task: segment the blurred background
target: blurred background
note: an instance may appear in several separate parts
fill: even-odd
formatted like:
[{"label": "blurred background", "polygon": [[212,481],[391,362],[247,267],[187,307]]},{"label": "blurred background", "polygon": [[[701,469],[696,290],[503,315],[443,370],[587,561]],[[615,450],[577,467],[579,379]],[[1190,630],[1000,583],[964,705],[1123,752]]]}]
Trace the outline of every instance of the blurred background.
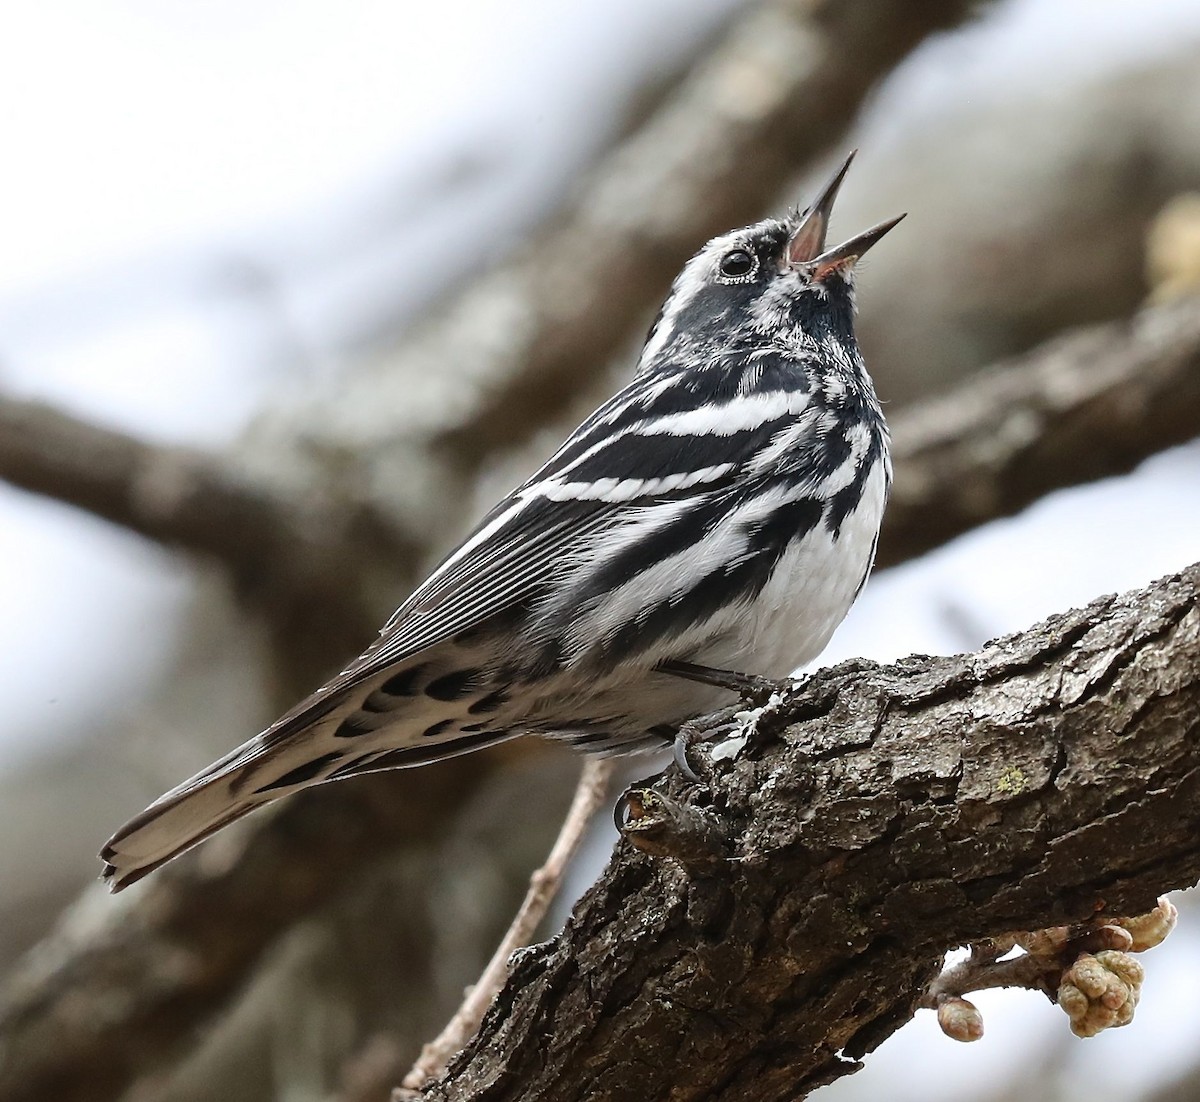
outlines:
[{"label": "blurred background", "polygon": [[[1128,321],[1173,340],[1160,316],[1200,292],[1200,6],[1192,0],[1028,0],[753,4],[736,0],[449,0],[437,5],[348,0],[46,2],[0,14],[0,648],[6,698],[0,729],[0,967],[0,1095],[34,1099],[384,1099],[392,1076],[440,1026],[504,928],[569,799],[578,763],[554,747],[518,744],[413,776],[349,782],[211,845],[114,901],[95,884],[97,846],[131,812],[263,725],[364,645],[425,568],[630,370],[639,339],[678,266],[709,235],[800,201],[846,148],[861,149],[834,216],[835,238],[907,209],[910,218],[871,257],[860,278],[860,339],[890,416],[901,418],[1026,354],[1039,363],[1066,331]],[[1051,494],[920,555],[876,573],[824,660],[961,651],[1102,593],[1142,585],[1199,557],[1200,423],[1153,435],[1117,465],[1129,473],[1092,482],[1065,471]],[[1198,910],[1184,893],[1180,929],[1148,958],[1144,1001],[1132,1026],[1080,1043],[1059,1011],[1029,992],[981,996],[988,1037],[967,1047],[945,1039],[925,1012],[822,1098],[1043,1098],[1200,1099],[1200,1026],[1185,1009],[1200,978]],[[572,880],[577,893],[598,874],[613,838],[600,836]]]}]

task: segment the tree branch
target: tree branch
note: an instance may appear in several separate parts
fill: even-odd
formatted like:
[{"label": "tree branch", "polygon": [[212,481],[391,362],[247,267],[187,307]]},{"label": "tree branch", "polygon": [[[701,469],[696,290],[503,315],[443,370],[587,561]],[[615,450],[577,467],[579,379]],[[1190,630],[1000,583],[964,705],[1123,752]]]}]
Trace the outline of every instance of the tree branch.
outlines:
[{"label": "tree branch", "polygon": [[1015,513],[1053,489],[1124,473],[1149,456],[1200,435],[1200,301],[1193,297],[1146,309],[1130,320],[1096,325],[1053,340],[1015,360],[995,365],[944,395],[906,407],[891,416],[896,477],[880,540],[879,565],[886,566],[912,558],[990,520]]},{"label": "tree branch", "polygon": [[725,765],[711,791],[672,775],[654,790],[719,822],[731,856],[723,865],[683,863],[620,845],[601,881],[581,900],[561,936],[525,955],[474,1040],[426,1097],[432,1101],[622,1098],[689,1100],[793,1099],[858,1067],[857,1060],[911,1017],[947,948],[1015,931],[1150,911],[1161,891],[1192,885],[1200,874],[1200,574],[1200,564],[1141,591],[1103,599],[963,656],[910,659],[892,666],[847,662],[796,686],[759,721],[758,748]]},{"label": "tree branch", "polygon": [[[1200,420],[1197,392],[1200,322],[1193,302],[1149,309],[1128,325],[1103,326],[1077,334],[968,385],[929,412],[915,409],[896,417],[897,490],[889,512],[881,557],[894,562],[969,524],[978,522],[1066,479],[1109,473],[1192,433]],[[134,1076],[147,1050],[130,1046],[135,1021],[151,1021],[168,1051],[167,1036],[188,1028],[230,991],[255,954],[281,929],[309,911],[326,890],[279,909],[255,909],[256,919],[242,931],[244,953],[216,955],[221,965],[197,984],[193,975],[139,998],[137,976],[153,975],[142,955],[163,952],[207,953],[208,939],[223,936],[217,916],[229,911],[224,895],[205,880],[168,872],[146,907],[190,914],[188,924],[154,935],[114,913],[93,944],[55,950],[62,970],[44,992],[21,991],[0,1014],[0,1034],[18,1054],[38,1033],[37,1015],[55,1015],[55,998],[83,1000],[116,957],[131,962],[132,971],[121,975],[130,1016],[104,1036],[107,1069]],[[30,462],[29,480],[60,478],[102,514],[145,510],[131,489],[147,470],[179,468],[201,488],[184,495],[176,513],[153,509],[130,526],[153,526],[170,533],[200,531],[195,503],[209,494],[229,497],[212,506],[218,518],[246,516],[246,531],[274,522],[257,515],[255,492],[187,453],[156,458],[153,447],[48,413],[36,405],[0,402],[0,465],[11,471]],[[331,799],[332,814],[356,821],[371,841],[355,850],[351,864],[342,845],[337,865],[342,871],[376,859],[389,846],[398,845],[411,824],[426,821],[404,809],[428,789],[424,782],[379,809],[369,800],[359,813],[351,793],[317,793],[314,806]],[[28,1064],[17,1059],[30,1098],[44,1097],[38,1082],[54,1081],[56,1098],[72,1097],[63,1085],[73,1073],[62,1052],[92,1053],[91,1029],[57,1023],[50,1027],[63,1041]],[[298,881],[337,889],[324,849],[290,846],[287,860]],[[250,824],[256,852],[289,845],[291,816]],[[99,1098],[89,1058],[75,1066],[82,1088]],[[253,865],[232,893],[255,892],[260,866]],[[470,763],[451,763],[450,770],[469,784]],[[1046,433],[1046,440],[1013,429],[1032,424]],[[173,1014],[162,1015],[159,999],[171,1002]],[[106,999],[114,993],[104,984],[93,993]],[[284,518],[280,532],[294,523]]]},{"label": "tree branch", "polygon": [[43,402],[2,396],[0,400],[0,474],[15,486],[64,501],[168,546],[182,546],[238,564],[261,561],[266,556],[279,555],[281,544],[303,527],[272,492],[239,479],[216,457],[178,447],[154,444],[62,412]]},{"label": "tree branch", "polygon": [[[1052,471],[1052,463],[1046,461],[1046,452],[1039,453],[1035,447],[1022,450],[1018,461],[992,465],[991,472],[998,480],[996,484],[989,484],[984,476],[989,467],[979,459],[984,449],[980,441],[985,443],[993,438],[988,435],[989,431],[997,432],[997,439],[1013,439],[1013,422],[1009,421],[989,427],[990,422],[981,416],[976,422],[969,424],[964,421],[964,434],[958,439],[959,448],[954,452],[955,460],[973,463],[972,470],[977,472],[978,483],[973,485],[977,492],[967,499],[967,504],[974,504],[974,512],[964,506],[957,496],[963,481],[955,477],[953,463],[948,459],[949,451],[943,439],[928,439],[917,433],[918,441],[913,446],[913,454],[929,465],[924,470],[922,484],[925,488],[923,493],[918,493],[912,500],[918,504],[908,504],[907,491],[900,491],[905,479],[902,471],[893,513],[905,514],[905,510],[910,510],[910,519],[897,521],[895,531],[906,532],[907,543],[902,543],[906,550],[891,551],[887,542],[881,548],[882,557],[888,561],[926,549],[934,540],[929,533],[949,530],[936,527],[946,518],[934,506],[943,492],[955,502],[953,509],[946,509],[947,514],[965,518],[954,522],[963,527],[990,518],[987,510],[979,507],[978,502],[996,502],[997,511],[1011,511],[1028,501],[1031,491],[1027,489],[1037,477],[1053,482],[1056,475],[1047,473]],[[470,443],[466,452],[468,465],[478,461],[485,448],[493,447],[492,443],[486,441],[487,433],[492,432],[497,424],[519,411],[526,400],[536,391],[540,394],[541,382],[545,377],[537,373],[545,369],[551,372],[564,372],[558,383],[554,383],[545,393],[552,396],[554,385],[566,385],[565,365],[569,363],[571,355],[583,355],[582,363],[586,364],[592,348],[581,337],[579,346],[562,346],[563,335],[554,336],[554,328],[563,322],[553,311],[534,317],[536,325],[546,328],[535,330],[542,335],[537,339],[550,341],[546,347],[560,349],[557,353],[552,354],[540,352],[532,359],[516,361],[509,359],[503,362],[509,365],[492,377],[489,372],[484,382],[476,381],[479,391],[469,390],[472,396],[466,406],[459,408],[453,416],[461,420],[441,421],[432,439],[440,445],[458,445]],[[290,513],[286,505],[282,505],[284,516],[276,517],[272,511],[279,503],[265,502],[268,507],[262,510],[262,520],[255,517],[247,521],[252,527],[246,531],[253,532],[253,524],[277,525],[273,544],[271,533],[247,541],[248,547],[239,547],[239,538],[217,537],[201,532],[193,536],[189,534],[197,531],[187,520],[188,509],[185,501],[172,523],[174,530],[173,534],[161,535],[146,530],[152,538],[167,539],[173,543],[187,543],[191,539],[197,540],[199,549],[225,557],[236,563],[251,562],[257,570],[258,565],[286,565],[286,559],[276,559],[255,549],[272,546],[285,550],[291,550],[294,544],[302,548],[308,535],[300,535],[299,539],[293,539],[295,522],[304,528],[304,508],[294,514]],[[171,992],[178,1000],[179,1014],[161,1018],[162,1031],[154,1033],[162,1040],[162,1050],[168,1050],[170,1037],[177,1036],[188,1029],[220,1002],[221,993],[232,989],[240,974],[239,969],[245,970],[248,960],[253,960],[253,952],[248,951],[245,955],[237,958],[228,969],[221,968],[212,982],[212,987],[193,987],[186,976]],[[1080,405],[1094,413],[1099,409],[1112,411],[1104,403],[1117,402],[1117,411],[1124,420],[1118,418],[1117,425],[1138,425],[1142,428],[1132,436],[1137,443],[1114,458],[1108,453],[1104,453],[1104,462],[1124,463],[1128,466],[1141,457],[1135,448],[1145,448],[1145,455],[1169,443],[1175,443],[1174,439],[1164,439],[1156,443],[1152,432],[1142,431],[1153,425],[1154,409],[1159,408],[1150,405],[1151,400],[1161,402],[1170,394],[1167,388],[1157,388],[1147,394],[1147,405],[1140,411],[1137,407],[1122,408],[1117,399],[1122,387],[1115,386],[1104,391],[1098,402],[1080,391],[1085,396]],[[200,488],[204,493],[213,492],[222,493],[232,486],[229,501],[219,506],[218,511],[223,510],[232,520],[241,515],[239,510],[252,503],[257,491],[252,483],[240,484],[238,479],[231,478],[218,467],[205,469],[205,463],[202,459],[196,469],[185,466],[185,471],[196,474]],[[108,1036],[108,1042],[116,1054],[115,1066],[124,1074],[136,1074],[139,1067],[149,1066],[151,1061],[145,1058],[145,1053],[131,1053],[124,1050],[134,1048],[133,1038],[140,1026],[130,1024],[143,1019],[131,1018],[122,1025],[116,1024]],[[1094,449],[1094,444],[1079,433],[1079,424],[1087,424],[1086,417],[1083,421],[1066,419],[1059,425],[1068,427],[1058,438],[1058,444],[1073,441],[1083,449]],[[206,940],[201,936],[192,942],[193,930],[189,927],[185,937],[173,943],[176,950],[189,952],[194,951],[205,952]],[[307,587],[307,595],[312,604],[327,607],[346,601],[346,585],[337,585],[330,600],[312,599],[313,587]],[[293,859],[296,876],[314,875],[315,865],[309,855],[297,854]],[[1073,466],[1068,463],[1064,469],[1081,473],[1068,475],[1071,479],[1097,477],[1097,473],[1111,473],[1111,469],[1098,469],[1093,466]],[[628,230],[628,239],[622,239],[631,248],[635,248],[637,237],[645,229],[634,224],[623,229],[616,222],[606,228],[615,234],[618,229]],[[1004,488],[1004,478],[1012,478],[1014,483],[1026,486],[1024,498],[1008,493]],[[115,957],[130,950],[131,939],[118,938],[110,947]],[[287,908],[271,909],[268,913],[272,921],[277,921],[281,927],[289,921]],[[1086,364],[1086,355],[1082,355],[1074,361],[1075,376],[1073,381],[1077,384],[1088,374],[1080,368]],[[254,926],[254,936],[259,939],[256,950],[268,943],[269,931],[265,926]],[[180,887],[179,904],[180,911],[186,911],[189,905],[195,905],[203,893],[198,893],[188,905],[186,893]],[[1144,341],[1126,341],[1126,347],[1140,354],[1146,354],[1148,344]],[[66,1048],[73,1046],[76,1036],[69,1030],[59,1035],[59,1043]],[[1168,406],[1183,417],[1186,408],[1192,408],[1175,401],[1175,395],[1170,395]],[[70,983],[65,983],[57,992],[64,1000],[72,998],[73,989]],[[354,556],[338,557],[338,570],[343,571],[354,562]],[[677,259],[668,264],[661,265],[665,273],[659,278],[665,281],[677,265]],[[1054,389],[1039,391],[1035,387],[1027,393],[1042,400],[1049,394],[1054,394]],[[1000,395],[1000,399],[995,399],[992,409],[1003,408],[1003,401],[1009,401],[1002,389],[993,393]],[[301,900],[295,907],[294,914],[304,914],[311,906]],[[331,561],[325,551],[314,552],[313,561]],[[962,442],[973,437],[979,447],[973,449],[961,448]],[[632,316],[619,314],[608,318],[608,324],[620,326],[620,318]],[[904,432],[898,432],[899,449],[903,455],[908,445],[904,443]],[[146,1012],[152,1018],[156,1012],[153,1007],[139,1006],[138,1013]],[[137,986],[133,977],[140,971],[135,967],[130,975],[123,977],[125,981]],[[540,293],[546,289],[535,281],[529,285],[534,288],[530,294]],[[95,969],[97,974],[104,968],[98,956],[90,967]],[[366,621],[374,614],[367,612],[360,617],[354,617],[357,624]],[[530,426],[528,414],[522,414],[521,426]],[[114,471],[137,471],[137,466],[122,468],[118,465]],[[267,827],[266,832],[268,839],[275,838],[274,827]],[[536,416],[539,424],[550,414],[539,412]],[[662,241],[656,241],[649,251],[653,253],[658,248],[662,247]],[[143,477],[135,474],[130,477],[131,486]],[[217,544],[224,540],[228,540],[224,547],[210,545],[215,539]],[[121,500],[119,491],[111,500],[119,504]],[[95,471],[104,471],[103,463],[96,463]],[[461,324],[462,318],[451,311],[447,318],[456,317]],[[1035,402],[1031,402],[1030,408],[1037,412],[1040,407]],[[121,479],[117,478],[113,481],[121,492]],[[411,559],[402,558],[402,562],[414,561],[416,554],[415,550]],[[370,508],[372,518],[376,515],[376,504]],[[703,194],[698,192],[698,201],[703,207]],[[317,531],[316,539],[323,540],[325,535]],[[561,244],[571,239],[565,237],[556,240]],[[143,531],[138,525],[147,521],[140,521],[131,526]],[[935,463],[931,457],[936,455],[942,458]],[[1129,418],[1130,409],[1137,415],[1133,418]],[[244,553],[249,557],[243,561],[239,557]],[[1187,366],[1182,361],[1178,361],[1177,367]],[[318,522],[313,528],[322,528],[323,524]],[[169,472],[169,464],[160,469]],[[336,547],[337,543],[328,543],[327,547]],[[414,359],[406,362],[412,364],[417,362],[414,354]],[[281,575],[287,576],[288,570],[282,570]],[[983,412],[986,407],[985,402],[979,409]],[[303,586],[295,592],[306,592]],[[163,998],[168,999],[168,993],[163,991]],[[1192,419],[1193,430],[1198,421]],[[344,573],[340,573],[340,579],[344,583]],[[204,911],[208,913],[208,904],[204,904]],[[108,994],[116,994],[115,986]],[[528,259],[528,263],[535,264],[535,259]],[[54,1055],[61,1059],[61,1050]],[[304,552],[299,551],[299,558],[304,557]],[[930,515],[922,515],[922,508]],[[30,485],[28,489],[41,489]],[[396,528],[390,528],[389,532],[396,532]],[[370,520],[368,527],[377,521]],[[1106,429],[1099,435],[1105,437]],[[963,531],[960,526],[953,531]],[[1115,438],[1122,438],[1120,431]],[[104,515],[103,509],[95,509]],[[83,971],[72,975],[84,975]],[[135,954],[131,959],[140,959]],[[1130,385],[1138,385],[1135,380]],[[91,1097],[101,1097],[92,1093]],[[534,373],[526,376],[527,371]],[[1183,381],[1188,382],[1185,375]],[[481,450],[473,451],[477,447]]]},{"label": "tree branch", "polygon": [[[880,567],[911,559],[980,524],[1018,511],[1053,489],[1127,472],[1145,458],[1200,434],[1200,302],[1189,298],[1147,308],[1130,320],[1093,326],[1054,340],[1013,361],[995,365],[946,394],[902,409],[891,416],[896,479],[880,543]],[[338,579],[329,604],[344,600],[346,570],[362,557],[363,530],[381,530],[385,522],[327,502],[292,503],[278,489],[236,474],[228,460],[194,451],[144,442],[33,402],[0,396],[0,476],[16,485],[66,501],[161,542],[217,556],[259,592],[297,591],[314,604],[332,576]],[[392,527],[385,541],[403,570],[420,560],[420,548],[404,542]]]}]

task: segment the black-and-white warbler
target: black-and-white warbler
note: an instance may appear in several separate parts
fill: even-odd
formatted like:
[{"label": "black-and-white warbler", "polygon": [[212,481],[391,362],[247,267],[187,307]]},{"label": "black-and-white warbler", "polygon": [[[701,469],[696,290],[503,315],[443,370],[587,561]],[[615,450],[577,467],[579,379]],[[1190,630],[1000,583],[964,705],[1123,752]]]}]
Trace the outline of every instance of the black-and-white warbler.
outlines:
[{"label": "black-and-white warbler", "polygon": [[105,879],[117,891],[256,807],[310,785],[379,770],[425,764],[527,733],[558,737],[589,752],[616,753],[663,747],[684,721],[726,700],[728,689],[690,679],[710,668],[781,677],[819,654],[858,593],[870,568],[890,480],[887,428],[853,335],[852,265],[900,219],[883,223],[826,251],[827,220],[849,159],[807,211],[782,220],[767,220],[711,240],[682,270],[651,330],[632,381],[577,428],[542,468],[498,504],[397,610],[372,647],[257,737],[168,793],[119,830],[102,850]]}]

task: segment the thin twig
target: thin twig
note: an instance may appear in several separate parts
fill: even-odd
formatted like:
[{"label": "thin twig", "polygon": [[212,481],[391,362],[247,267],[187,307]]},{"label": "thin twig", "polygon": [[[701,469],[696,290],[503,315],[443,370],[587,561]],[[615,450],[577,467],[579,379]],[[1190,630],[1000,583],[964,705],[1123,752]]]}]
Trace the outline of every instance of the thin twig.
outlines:
[{"label": "thin twig", "polygon": [[936,1009],[942,999],[994,988],[1018,987],[1033,990],[1045,990],[1046,962],[1030,954],[1022,953],[1007,960],[981,963],[970,957],[944,970],[930,985],[919,1004],[922,1008]]},{"label": "thin twig", "polygon": [[516,950],[528,944],[560,888],[566,871],[596,813],[605,800],[613,770],[612,759],[587,759],[583,767],[573,800],[554,844],[544,864],[532,874],[525,898],[505,935],[479,979],[468,992],[462,1004],[438,1037],[424,1046],[419,1057],[393,1096],[397,1102],[415,1098],[425,1083],[443,1073],[451,1058],[477,1030],[488,1007],[508,976],[510,958]]}]

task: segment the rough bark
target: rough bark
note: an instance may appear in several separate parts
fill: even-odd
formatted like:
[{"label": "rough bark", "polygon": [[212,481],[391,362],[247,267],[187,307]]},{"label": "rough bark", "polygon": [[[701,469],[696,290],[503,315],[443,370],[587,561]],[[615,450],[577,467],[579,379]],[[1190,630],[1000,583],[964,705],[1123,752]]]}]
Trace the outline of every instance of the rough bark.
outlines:
[{"label": "rough bark", "polygon": [[[719,767],[711,786],[689,784],[673,773],[656,784],[656,795],[685,809],[660,828],[653,848],[690,855],[682,861],[620,844],[603,878],[581,900],[561,936],[524,954],[475,1039],[426,1097],[449,1102],[517,1100],[790,1100],[857,1068],[859,1059],[908,1020],[946,948],[1006,931],[1148,911],[1163,891],[1200,880],[1200,572],[1199,565],[1141,591],[1105,598],[963,656],[915,657],[889,667],[855,661],[819,673],[762,714],[752,750]],[[651,826],[643,818],[625,830],[631,838]]]}]

